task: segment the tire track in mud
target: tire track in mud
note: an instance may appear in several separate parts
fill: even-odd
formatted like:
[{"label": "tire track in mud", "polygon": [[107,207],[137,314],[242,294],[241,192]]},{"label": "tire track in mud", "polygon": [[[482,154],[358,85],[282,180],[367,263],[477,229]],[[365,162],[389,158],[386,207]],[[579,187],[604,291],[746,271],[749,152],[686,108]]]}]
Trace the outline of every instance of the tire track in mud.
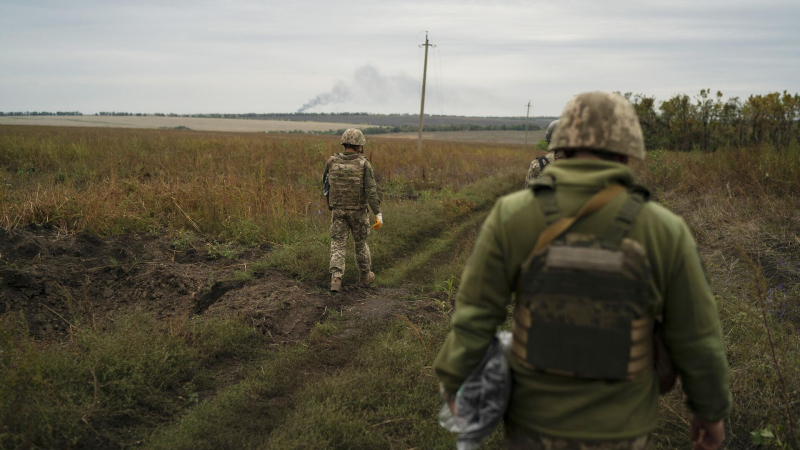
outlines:
[{"label": "tire track in mud", "polygon": [[[352,366],[360,350],[390,322],[399,320],[415,330],[422,324],[447,320],[446,302],[454,292],[430,292],[419,288],[434,285],[437,277],[448,271],[457,278],[475,236],[489,210],[484,208],[474,212],[459,223],[420,243],[421,252],[399,261],[379,276],[379,281],[384,278],[401,277],[400,287],[369,287],[347,286],[338,294],[316,291],[310,292],[304,297],[296,297],[285,309],[293,311],[282,316],[286,326],[294,326],[299,317],[305,316],[303,332],[294,332],[291,336],[298,340],[272,341],[279,349],[287,345],[308,350],[307,356],[300,361],[288,362],[285,369],[294,373],[292,381],[268,392],[255,388],[248,398],[247,412],[237,408],[225,411],[229,417],[243,417],[257,410],[252,423],[231,423],[229,427],[241,427],[237,432],[247,435],[259,442],[267,442],[272,432],[292,416],[298,402],[311,386]],[[328,335],[319,331],[328,329],[328,324],[336,331]],[[179,421],[173,432],[178,433]],[[263,363],[254,361],[251,367]],[[213,306],[207,311],[213,314]],[[187,417],[195,416],[191,411]]]},{"label": "tire track in mud", "polygon": [[401,285],[411,282],[429,290],[434,289],[437,283],[453,281],[457,284],[458,278],[480,227],[490,211],[482,209],[476,211],[458,224],[454,224],[437,236],[426,240],[419,251],[401,259],[383,274],[386,285]]},{"label": "tire track in mud", "polygon": [[[405,258],[379,275],[378,281],[391,276],[403,277],[397,287],[375,287],[345,286],[341,293],[332,294],[321,290],[314,284],[298,282],[277,271],[269,271],[252,282],[225,292],[206,310],[205,314],[238,314],[265,330],[274,349],[271,353],[276,358],[285,350],[297,349],[305,355],[297,360],[284,361],[281,370],[293,373],[290,381],[263,373],[264,366],[272,363],[269,356],[264,360],[255,360],[247,363],[256,378],[267,376],[273,388],[267,389],[247,379],[239,379],[219,390],[220,399],[188,413],[163,431],[156,441],[180,435],[184,424],[202,420],[211,409],[221,416],[239,419],[226,422],[226,427],[257,442],[268,442],[273,431],[279,429],[296,408],[298,397],[304,395],[311,386],[353,366],[360,350],[389,323],[398,320],[415,329],[423,324],[448,320],[443,301],[451,294],[421,291],[419,287],[435,284],[435,277],[442,272],[430,269],[434,266],[447,267],[465,259],[475,235],[489,210],[484,208],[469,215],[459,224],[449,227],[437,235],[420,242],[421,256]],[[247,390],[246,408],[225,398],[225,392],[233,392]],[[247,300],[256,297],[265,298],[260,303]],[[456,277],[460,272],[460,264],[454,272]],[[265,292],[268,285],[273,292]]]}]

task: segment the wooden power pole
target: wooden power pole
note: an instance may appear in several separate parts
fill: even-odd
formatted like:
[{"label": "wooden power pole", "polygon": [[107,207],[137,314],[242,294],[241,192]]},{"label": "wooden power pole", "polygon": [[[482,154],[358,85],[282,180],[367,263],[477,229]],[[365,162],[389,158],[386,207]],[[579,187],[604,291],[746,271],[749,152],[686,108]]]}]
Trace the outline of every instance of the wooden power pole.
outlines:
[{"label": "wooden power pole", "polygon": [[531,104],[530,99],[527,105],[526,121],[525,126],[525,142],[524,147],[526,151],[527,149],[528,127],[528,123],[530,114],[530,108]]},{"label": "wooden power pole", "polygon": [[426,32],[426,37],[425,44],[420,45],[425,47],[424,67],[423,72],[421,103],[419,126],[418,147],[418,152],[422,153],[421,152],[422,144],[422,140],[424,117],[424,107],[425,101],[426,81],[427,67],[428,51],[429,47],[435,46],[429,43],[427,31]]}]

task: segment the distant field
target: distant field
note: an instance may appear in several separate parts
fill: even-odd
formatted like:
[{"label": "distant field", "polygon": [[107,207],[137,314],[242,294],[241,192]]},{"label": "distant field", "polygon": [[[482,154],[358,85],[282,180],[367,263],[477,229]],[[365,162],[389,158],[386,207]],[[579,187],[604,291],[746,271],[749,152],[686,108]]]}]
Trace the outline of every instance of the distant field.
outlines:
[{"label": "distant field", "polygon": [[[442,140],[460,142],[480,142],[510,144],[524,144],[525,140],[525,131],[508,131],[494,130],[492,131],[458,131],[436,132],[427,132],[423,133],[423,140]],[[545,130],[528,131],[528,144],[532,146],[544,138]],[[418,133],[393,133],[391,134],[375,135],[374,137],[398,138],[403,139],[418,139]],[[373,136],[367,136],[368,139]]]},{"label": "distant field", "polygon": [[[285,132],[298,131],[313,132],[335,130],[346,128],[370,128],[378,126],[377,124],[283,120],[255,119],[232,119],[138,116],[0,116],[0,125],[29,125],[52,126],[133,128],[153,128],[151,129],[186,127],[192,130],[238,132]],[[426,132],[423,136],[425,140],[442,140],[458,142],[478,142],[508,144],[525,144],[525,132],[514,130],[491,130],[489,131],[456,131]],[[368,136],[368,138],[384,138],[417,139],[418,134],[414,132],[404,132]],[[528,144],[533,145],[544,137],[544,130],[530,130],[528,134]],[[371,116],[349,116],[353,119],[362,120]]]},{"label": "distant field", "polygon": [[306,131],[321,131],[336,130],[344,128],[369,128],[375,125],[325,122],[310,122],[275,120],[225,119],[169,117],[162,117],[148,116],[144,117],[130,116],[5,116],[0,118],[0,124],[19,125],[64,126],[95,127],[138,128],[175,128],[181,126],[194,130],[244,132],[285,132],[297,130]]},{"label": "distant field", "polygon": [[[276,114],[263,117],[270,119],[298,121],[296,120],[330,122],[341,122],[345,121],[384,126],[416,126],[419,122],[419,116],[410,114],[284,114]],[[514,125],[519,126],[525,124],[525,117],[476,117],[468,116],[426,115],[424,123],[428,125],[480,125],[485,126]],[[528,120],[530,125],[545,128],[558,117],[532,117]]]}]

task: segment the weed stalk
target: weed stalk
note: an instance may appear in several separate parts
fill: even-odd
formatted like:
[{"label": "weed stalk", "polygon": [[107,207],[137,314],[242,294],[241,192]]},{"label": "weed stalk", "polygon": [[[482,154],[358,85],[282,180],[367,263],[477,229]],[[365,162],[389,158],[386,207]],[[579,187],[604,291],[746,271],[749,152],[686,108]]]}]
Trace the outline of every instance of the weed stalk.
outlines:
[{"label": "weed stalk", "polygon": [[787,387],[778,362],[767,316],[767,312],[763,297],[762,280],[762,274],[760,268],[760,264],[756,265],[740,247],[740,251],[744,259],[748,262],[752,269],[754,274],[757,299],[760,307],[771,353],[772,360],[782,388],[782,394],[789,426],[790,439],[792,443],[792,448],[800,448],[796,444],[793,417],[787,395]]}]

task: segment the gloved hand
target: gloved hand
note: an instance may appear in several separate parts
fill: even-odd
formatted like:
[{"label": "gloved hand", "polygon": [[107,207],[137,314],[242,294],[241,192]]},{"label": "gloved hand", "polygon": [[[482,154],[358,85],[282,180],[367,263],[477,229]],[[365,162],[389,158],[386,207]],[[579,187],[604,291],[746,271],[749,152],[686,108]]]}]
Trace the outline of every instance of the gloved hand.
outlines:
[{"label": "gloved hand", "polygon": [[375,222],[372,226],[373,230],[377,230],[380,229],[383,224],[382,214],[378,213],[375,217]]}]

